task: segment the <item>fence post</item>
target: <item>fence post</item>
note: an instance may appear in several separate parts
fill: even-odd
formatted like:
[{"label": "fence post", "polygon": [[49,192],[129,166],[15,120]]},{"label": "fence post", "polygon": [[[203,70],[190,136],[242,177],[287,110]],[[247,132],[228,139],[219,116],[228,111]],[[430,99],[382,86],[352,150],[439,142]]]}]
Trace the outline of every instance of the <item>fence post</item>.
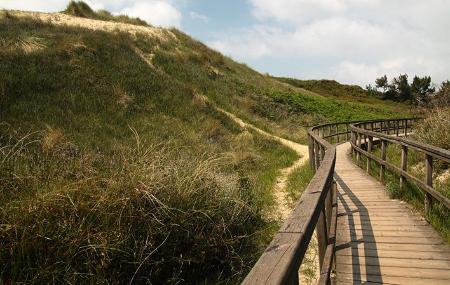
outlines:
[{"label": "fence post", "polygon": [[326,201],[326,205],[327,223],[327,229],[329,233],[331,226],[332,223],[331,219],[333,207],[333,199],[334,191],[338,188],[336,188],[337,186],[336,181],[333,179],[332,185],[330,190],[327,195]]},{"label": "fence post", "polygon": [[[408,149],[406,145],[402,145],[401,165],[401,167],[403,171],[407,171],[407,159]],[[406,179],[403,175],[400,175],[400,189],[402,189],[403,190],[405,185]]]},{"label": "fence post", "polygon": [[315,170],[317,171],[318,167],[319,169],[320,164],[320,160],[319,155],[320,157],[319,150],[319,144],[318,142],[314,140],[313,142],[314,146],[314,150]]},{"label": "fence post", "polygon": [[315,164],[314,143],[314,139],[313,137],[309,135],[308,137],[309,143],[309,160],[311,169],[314,171],[316,170]]},{"label": "fence post", "polygon": [[[384,161],[386,161],[386,146],[387,142],[385,140],[381,139],[381,159]],[[385,181],[385,169],[386,169],[385,165],[381,164],[380,165],[380,180],[383,184]]]},{"label": "fence post", "polygon": [[396,136],[398,137],[399,136],[400,122],[398,119],[396,122]]},{"label": "fence post", "polygon": [[340,136],[338,135],[339,131],[339,125],[337,124],[336,123],[335,128],[337,140],[336,142],[339,143],[340,141]]},{"label": "fence post", "polygon": [[[433,171],[433,158],[432,156],[427,154],[426,157],[425,161],[426,167],[426,184],[431,187],[433,187],[432,175]],[[426,191],[425,195],[425,199],[424,201],[425,207],[425,211],[428,215],[432,207],[432,196],[428,193]]]},{"label": "fence post", "polygon": [[350,125],[346,124],[346,141],[349,141],[349,126]]},{"label": "fence post", "polygon": [[329,135],[330,143],[333,144],[332,128],[332,127],[333,126],[329,125]]},{"label": "fence post", "polygon": [[316,228],[318,245],[319,257],[319,263],[321,269],[322,267],[326,249],[328,242],[328,237],[327,226],[325,209],[325,205],[323,205],[322,208]]},{"label": "fence post", "polygon": [[[373,137],[369,136],[368,135],[368,140],[367,151],[368,153],[372,153],[373,139]],[[372,159],[369,157],[367,157],[367,161],[366,170],[369,175],[371,172],[371,165]]]},{"label": "fence post", "polygon": [[408,134],[408,121],[406,118],[405,123],[405,125],[404,134],[406,138]]},{"label": "fence post", "polygon": [[356,154],[357,162],[361,161],[360,160],[360,153],[359,149],[361,148],[361,134],[357,133],[356,132],[357,140],[357,144],[358,150],[356,150]]}]

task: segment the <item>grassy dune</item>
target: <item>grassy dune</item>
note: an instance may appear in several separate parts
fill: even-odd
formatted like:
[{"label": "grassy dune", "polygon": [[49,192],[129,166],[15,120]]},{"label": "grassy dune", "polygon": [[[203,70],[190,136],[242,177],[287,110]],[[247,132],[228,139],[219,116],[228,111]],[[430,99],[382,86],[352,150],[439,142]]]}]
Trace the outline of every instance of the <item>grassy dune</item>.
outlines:
[{"label": "grassy dune", "polygon": [[163,31],[161,37],[104,32],[51,24],[4,13],[0,19],[0,278],[4,283],[93,283],[98,284],[149,283],[235,283],[242,279],[269,241],[278,224],[269,214],[274,211],[272,191],[279,169],[290,165],[296,158],[296,153],[254,132],[242,129],[214,108],[215,104],[263,128],[298,141],[305,141],[305,126],[324,121],[391,116],[397,115],[394,107],[330,99],[286,84],[258,73],[221,55],[177,30]]}]

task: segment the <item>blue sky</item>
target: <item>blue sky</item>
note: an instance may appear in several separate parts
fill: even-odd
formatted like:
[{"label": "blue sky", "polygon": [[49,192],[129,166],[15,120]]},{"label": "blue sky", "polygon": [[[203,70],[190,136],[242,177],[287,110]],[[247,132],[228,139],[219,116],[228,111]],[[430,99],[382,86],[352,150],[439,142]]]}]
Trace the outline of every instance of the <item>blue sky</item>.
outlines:
[{"label": "blue sky", "polygon": [[[390,77],[403,73],[432,76],[433,81],[437,83],[450,78],[450,1],[444,0],[244,0],[92,0],[87,1],[94,9],[106,9],[114,13],[139,17],[156,26],[174,26],[238,61],[246,63],[260,72],[306,79],[335,79],[341,82],[364,86],[373,82],[376,77],[386,74]],[[53,12],[63,10],[69,0],[0,0],[0,8]]]}]

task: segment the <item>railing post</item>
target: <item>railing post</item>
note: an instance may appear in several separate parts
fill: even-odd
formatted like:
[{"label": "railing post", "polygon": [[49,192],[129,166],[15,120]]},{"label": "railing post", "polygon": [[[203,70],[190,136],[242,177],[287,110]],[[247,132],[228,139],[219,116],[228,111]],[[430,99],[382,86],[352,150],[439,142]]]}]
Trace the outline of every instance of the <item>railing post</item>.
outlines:
[{"label": "railing post", "polygon": [[[428,186],[433,187],[432,175],[433,171],[433,157],[430,155],[426,154],[425,164],[426,166],[426,181],[425,181]],[[431,211],[432,205],[432,197],[429,193],[425,192],[425,199],[424,201],[425,211],[427,215]]]},{"label": "railing post", "polygon": [[357,144],[358,150],[356,150],[356,157],[358,163],[360,160],[360,153],[359,149],[361,148],[361,134],[357,133],[356,132],[357,140]]},{"label": "railing post", "polygon": [[346,141],[349,141],[349,126],[350,125],[346,124]]},{"label": "railing post", "polygon": [[328,242],[328,238],[327,225],[326,219],[325,206],[323,206],[316,227],[318,245],[319,257],[319,262],[320,268],[322,268],[324,256]]},{"label": "railing post", "polygon": [[[385,140],[381,139],[381,160],[386,161],[386,146],[387,142]],[[385,169],[386,169],[385,165],[381,164],[380,165],[380,180],[383,184],[385,181]]]},{"label": "railing post", "polygon": [[398,138],[399,135],[400,123],[398,119],[396,122],[396,135]]},{"label": "railing post", "polygon": [[405,122],[404,131],[404,136],[407,137],[408,131],[408,121],[406,118]]},{"label": "railing post", "polygon": [[339,143],[340,141],[340,136],[338,135],[339,131],[339,125],[337,124],[336,123],[335,128],[337,140],[336,142]]},{"label": "railing post", "polygon": [[[407,171],[407,161],[408,149],[406,145],[402,145],[401,165],[401,169],[404,171]],[[406,178],[402,175],[400,175],[400,189],[402,189],[403,190],[405,186]]]},{"label": "railing post", "polygon": [[327,224],[327,230],[329,233],[332,222],[331,219],[332,214],[333,202],[333,194],[337,185],[335,180],[333,180],[331,189],[330,190],[327,195],[326,202],[326,206]]},{"label": "railing post", "polygon": [[315,171],[316,167],[315,169],[314,148],[314,138],[312,136],[308,135],[308,142],[309,158],[310,166],[313,171]]},{"label": "railing post", "polygon": [[318,142],[314,140],[313,142],[314,146],[314,158],[315,170],[317,171],[318,167],[319,169],[320,163],[320,159],[319,148],[319,144]]},{"label": "railing post", "polygon": [[332,126],[330,124],[329,126],[329,137],[331,145],[333,142],[332,130]]},{"label": "railing post", "polygon": [[[367,151],[368,153],[372,153],[373,141],[373,137],[369,136],[368,139]],[[371,172],[371,165],[372,159],[369,157],[367,157],[367,161],[366,170],[369,175]]]}]

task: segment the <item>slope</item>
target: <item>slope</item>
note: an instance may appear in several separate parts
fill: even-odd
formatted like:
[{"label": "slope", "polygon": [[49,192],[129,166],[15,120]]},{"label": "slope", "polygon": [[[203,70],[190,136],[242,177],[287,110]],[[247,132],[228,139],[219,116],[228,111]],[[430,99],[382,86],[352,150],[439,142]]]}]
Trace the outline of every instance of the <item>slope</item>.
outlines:
[{"label": "slope", "polygon": [[[250,128],[245,130],[218,110],[216,106],[273,133],[299,141],[305,141],[304,126],[319,121],[333,120],[338,117],[369,117],[394,115],[396,110],[387,107],[371,108],[363,104],[348,102],[333,102],[319,95],[300,91],[234,62],[178,31],[74,17],[64,14],[49,14],[12,11],[3,13],[0,22],[0,171],[2,190],[0,195],[1,245],[0,255],[2,280],[17,282],[125,283],[232,282],[239,280],[251,266],[277,226],[277,220],[269,219],[276,203],[272,189],[281,170],[288,167],[299,157],[296,153]],[[328,112],[318,112],[319,106],[327,106]]]}]

